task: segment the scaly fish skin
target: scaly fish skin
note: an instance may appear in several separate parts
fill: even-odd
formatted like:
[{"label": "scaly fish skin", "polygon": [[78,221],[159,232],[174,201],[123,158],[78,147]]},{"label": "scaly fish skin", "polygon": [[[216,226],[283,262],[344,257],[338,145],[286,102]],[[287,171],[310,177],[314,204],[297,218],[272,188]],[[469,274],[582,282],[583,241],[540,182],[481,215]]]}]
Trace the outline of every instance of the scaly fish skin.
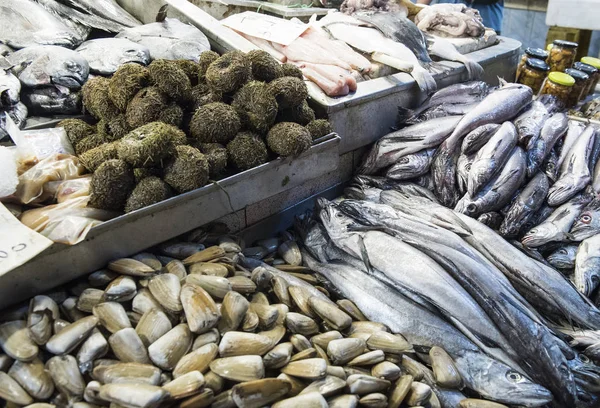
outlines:
[{"label": "scaly fish skin", "polygon": [[500,234],[507,237],[511,237],[516,236],[526,223],[543,204],[549,188],[549,182],[547,177],[542,173],[538,173],[525,187],[517,197],[507,212],[499,230]]},{"label": "scaly fish skin", "polygon": [[595,236],[585,239],[580,245],[576,255],[575,272],[573,276],[573,280],[576,287],[580,292],[587,296],[590,296],[600,282],[600,235],[595,235]]},{"label": "scaly fish skin", "polygon": [[547,257],[547,261],[554,267],[560,269],[573,269],[575,266],[575,261],[578,248],[578,245],[567,245],[558,249],[552,253]]}]

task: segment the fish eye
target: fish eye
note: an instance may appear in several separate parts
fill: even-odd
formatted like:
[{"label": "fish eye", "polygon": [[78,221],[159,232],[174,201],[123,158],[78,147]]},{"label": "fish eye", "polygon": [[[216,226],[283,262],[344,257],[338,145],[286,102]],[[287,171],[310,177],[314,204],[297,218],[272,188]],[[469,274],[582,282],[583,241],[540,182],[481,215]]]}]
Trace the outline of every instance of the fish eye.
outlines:
[{"label": "fish eye", "polygon": [[523,378],[520,374],[514,371],[509,371],[508,373],[507,371],[506,378],[511,382],[516,383],[522,380]]},{"label": "fish eye", "polygon": [[343,217],[342,213],[338,212],[334,215],[338,218],[343,218]]},{"label": "fish eye", "polygon": [[468,213],[475,213],[477,210],[477,206],[474,204],[469,204],[466,209]]},{"label": "fish eye", "polygon": [[564,254],[567,255],[568,251],[565,249],[561,249],[558,251],[560,254]]},{"label": "fish eye", "polygon": [[583,354],[579,354],[579,358],[582,363],[587,364],[591,362],[590,358],[587,356]]},{"label": "fish eye", "polygon": [[400,164],[405,164],[409,163],[409,158],[407,157],[402,157],[399,161]]},{"label": "fish eye", "polygon": [[583,215],[581,218],[581,222],[586,223],[584,224],[589,224],[591,222],[592,218],[590,215]]},{"label": "fish eye", "polygon": [[470,171],[470,170],[472,166],[472,165],[473,164],[469,163],[465,165],[465,169],[468,171]]}]

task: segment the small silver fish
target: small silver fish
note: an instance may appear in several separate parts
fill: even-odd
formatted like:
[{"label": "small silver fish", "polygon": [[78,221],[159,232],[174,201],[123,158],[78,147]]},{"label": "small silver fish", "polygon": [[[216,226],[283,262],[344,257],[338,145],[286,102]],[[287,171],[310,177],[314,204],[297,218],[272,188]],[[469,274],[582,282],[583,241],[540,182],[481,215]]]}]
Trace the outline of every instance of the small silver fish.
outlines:
[{"label": "small silver fish", "polygon": [[600,233],[600,201],[597,197],[589,203],[583,210],[573,225],[569,233],[569,240],[577,242],[592,237],[592,236]]},{"label": "small silver fish", "polygon": [[386,177],[393,180],[407,180],[426,174],[429,170],[435,149],[424,149],[426,150],[402,157],[398,161],[398,162],[388,169],[386,173]]},{"label": "small silver fish", "polygon": [[526,186],[517,197],[507,212],[504,220],[499,230],[500,234],[504,236],[516,236],[526,223],[538,210],[544,202],[547,193],[549,188],[549,182],[547,177],[542,173],[538,173]]},{"label": "small silver fish", "polygon": [[532,178],[539,169],[550,153],[551,150],[559,139],[567,132],[568,126],[568,121],[567,116],[563,113],[556,113],[548,118],[543,125],[539,137],[530,140],[527,146],[527,176]]},{"label": "small silver fish", "polygon": [[500,127],[499,124],[492,123],[490,124],[482,125],[475,129],[465,136],[461,149],[464,154],[473,154],[477,152],[481,147],[485,145]]},{"label": "small silver fish", "polygon": [[574,283],[577,289],[586,296],[590,296],[600,282],[600,235],[595,235],[595,236],[588,238],[581,243],[577,252],[575,267],[575,272],[573,278]]}]

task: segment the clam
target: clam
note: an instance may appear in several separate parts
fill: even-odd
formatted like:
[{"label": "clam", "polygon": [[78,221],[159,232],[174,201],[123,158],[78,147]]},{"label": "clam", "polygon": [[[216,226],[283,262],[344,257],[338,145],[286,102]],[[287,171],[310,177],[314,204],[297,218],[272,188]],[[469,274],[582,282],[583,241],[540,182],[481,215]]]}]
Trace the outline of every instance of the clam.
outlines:
[{"label": "clam", "polygon": [[379,350],[375,350],[360,355],[356,357],[347,363],[350,366],[370,366],[384,361],[385,356],[383,351]]},{"label": "clam", "polygon": [[359,399],[356,395],[348,394],[344,394],[328,400],[329,408],[357,408]]},{"label": "clam", "polygon": [[299,378],[293,377],[283,373],[281,373],[276,377],[286,381],[291,384],[291,388],[287,395],[289,397],[293,397],[298,395],[306,386],[305,382]]},{"label": "clam", "polygon": [[205,388],[202,392],[185,400],[179,404],[179,408],[203,408],[211,406],[214,401],[214,394],[213,389]]},{"label": "clam", "polygon": [[227,390],[215,396],[215,398],[210,408],[237,408],[237,406],[233,399],[232,394],[232,390]]},{"label": "clam", "polygon": [[221,257],[225,255],[225,251],[221,248],[217,246],[213,246],[194,253],[184,259],[183,260],[184,265],[189,265],[200,262],[207,262]]},{"label": "clam", "polygon": [[281,303],[282,303],[290,307],[292,306],[292,301],[290,295],[288,291],[288,285],[287,281],[283,277],[279,276],[274,276],[272,280],[273,287],[273,291]]},{"label": "clam", "polygon": [[62,330],[71,324],[71,323],[65,320],[59,319],[58,319],[54,321],[53,326],[52,324],[54,334],[57,334]]},{"label": "clam", "polygon": [[344,330],[350,326],[352,322],[352,318],[347,314],[341,310],[332,303],[316,297],[311,297],[309,300],[309,305],[314,312],[330,326],[337,330]]},{"label": "clam", "polygon": [[347,382],[348,388],[351,394],[364,395],[372,393],[384,391],[390,387],[391,383],[386,380],[376,378],[369,375],[353,374],[348,377]]},{"label": "clam", "polygon": [[163,311],[165,311],[161,305],[154,297],[147,288],[142,288],[136,295],[133,299],[132,306],[133,311],[142,315],[148,311],[152,309],[157,309]]},{"label": "clam", "polygon": [[179,278],[180,282],[183,282],[186,278],[188,274],[186,269],[182,262],[178,260],[173,260],[166,264],[165,269],[167,272],[176,276]]},{"label": "clam", "polygon": [[157,386],[142,384],[124,384],[114,383],[100,386],[98,393],[98,397],[103,400],[121,405],[125,407],[134,408],[157,408],[167,401],[169,396],[168,392]]},{"label": "clam", "polygon": [[413,359],[403,354],[401,362],[401,365],[405,372],[411,375],[414,379],[414,381],[421,381],[425,375],[429,375],[429,370],[421,364]]},{"label": "clam", "polygon": [[301,334],[305,336],[309,336],[318,333],[319,329],[317,323],[313,319],[309,317],[299,313],[289,312],[286,316],[285,322],[286,326],[291,333],[297,334]]},{"label": "clam", "polygon": [[79,400],[82,398],[85,387],[85,382],[79,370],[76,359],[73,356],[67,355],[56,356],[49,359],[46,364],[46,367],[53,381],[56,388],[70,400]]},{"label": "clam", "polygon": [[255,283],[249,278],[244,276],[233,276],[228,278],[227,278],[231,284],[232,290],[242,294],[251,294],[255,292],[257,288]]},{"label": "clam", "polygon": [[317,353],[316,349],[312,348],[311,348],[303,350],[297,353],[291,357],[290,362],[292,362],[305,359],[313,358],[317,357]]},{"label": "clam", "polygon": [[242,249],[236,240],[230,236],[224,235],[218,239],[218,243],[220,248],[227,253],[238,253],[242,251]]},{"label": "clam", "polygon": [[352,367],[348,366],[344,366],[343,368],[346,375],[348,377],[355,374],[362,375],[371,375],[369,369],[367,368],[360,367],[356,366]]},{"label": "clam", "polygon": [[372,376],[390,381],[394,381],[399,378],[401,374],[401,370],[397,365],[387,361],[383,361],[375,365],[371,369],[371,374]]},{"label": "clam", "polygon": [[385,408],[388,406],[388,402],[387,398],[384,394],[378,393],[372,393],[361,397],[358,403],[366,408]]},{"label": "clam", "polygon": [[180,300],[181,284],[178,278],[172,274],[161,274],[163,275],[158,275],[152,278],[149,283],[148,288],[156,300],[168,311],[174,313],[182,312],[182,305]]},{"label": "clam", "polygon": [[16,360],[8,372],[8,373],[26,392],[30,396],[38,400],[46,400],[54,393],[54,384],[51,377],[45,369],[43,362],[37,358],[31,362],[27,363]]},{"label": "clam", "polygon": [[26,362],[34,360],[38,353],[38,347],[30,338],[26,322],[22,320],[18,320],[16,321],[11,321],[0,325],[0,346],[8,356],[14,359]]},{"label": "clam", "polygon": [[141,384],[158,385],[161,377],[161,370],[149,364],[130,363],[120,363],[109,365],[98,366],[93,369],[93,377],[103,384],[116,383],[124,383]]},{"label": "clam", "polygon": [[149,346],[148,351],[149,357],[155,365],[165,370],[172,370],[180,359],[185,355],[190,348],[192,343],[192,336],[187,324],[179,324],[161,337]]},{"label": "clam", "polygon": [[290,265],[298,266],[302,264],[302,256],[299,248],[297,243],[288,235],[284,238],[288,238],[284,242],[279,245],[278,249],[278,253],[283,259],[286,262]]},{"label": "clam", "polygon": [[173,328],[170,320],[164,312],[158,309],[150,309],[143,315],[136,326],[135,330],[140,338],[143,344],[147,347],[157,340]]},{"label": "clam", "polygon": [[46,349],[50,352],[57,355],[68,353],[74,349],[86,339],[97,325],[99,321],[97,317],[93,316],[88,316],[73,323],[63,329],[49,339],[46,345]]},{"label": "clam", "polygon": [[137,292],[136,284],[134,279],[128,276],[119,276],[111,282],[109,284],[106,288],[104,294],[105,301],[125,302],[130,300],[134,298]]},{"label": "clam", "polygon": [[430,349],[429,354],[434,377],[436,382],[440,387],[452,389],[460,389],[462,385],[462,379],[452,359],[444,349],[435,346]]},{"label": "clam", "polygon": [[267,337],[271,340],[271,345],[272,347],[279,343],[286,333],[285,327],[281,326],[275,326],[273,329],[259,332],[258,334]]},{"label": "clam", "polygon": [[198,371],[204,374],[208,369],[210,364],[216,357],[218,353],[218,346],[213,343],[209,343],[183,356],[177,363],[173,370],[173,375],[175,379],[191,371]]},{"label": "clam", "polygon": [[412,351],[412,345],[405,340],[402,336],[389,333],[382,331],[376,331],[370,335],[366,343],[367,347],[371,350],[380,350],[386,353],[399,354]]},{"label": "clam", "polygon": [[259,304],[266,305],[266,306],[270,305],[269,301],[266,295],[262,292],[255,292],[252,296],[250,303],[255,304]]},{"label": "clam", "polygon": [[[431,408],[442,408],[442,406],[441,402],[435,392],[432,392],[431,396],[426,404]],[[501,407],[495,407],[498,408],[503,408]]]},{"label": "clam", "polygon": [[126,312],[126,313],[130,323],[132,326],[136,326],[139,322],[142,316],[141,314],[131,311]]},{"label": "clam", "polygon": [[0,372],[0,397],[6,401],[16,404],[20,406],[32,404],[34,401],[28,393],[10,376],[4,372]]},{"label": "clam", "polygon": [[355,320],[360,321],[366,321],[368,320],[356,305],[351,301],[347,299],[341,299],[336,302],[338,306]]},{"label": "clam", "polygon": [[265,305],[256,303],[250,303],[249,310],[253,312],[257,315],[259,321],[259,325],[262,329],[266,329],[271,327],[275,324],[278,319],[279,315],[279,309],[269,305]]},{"label": "clam", "polygon": [[272,405],[272,408],[293,408],[297,407],[310,408],[327,408],[328,406],[327,402],[323,396],[317,392],[311,392],[306,394],[302,394],[294,397],[282,400]]},{"label": "clam", "polygon": [[99,289],[93,288],[86,288],[81,294],[78,299],[76,305],[77,309],[85,313],[91,313],[94,306],[103,301],[104,291]]},{"label": "clam", "polygon": [[88,281],[89,285],[95,288],[102,288],[106,287],[109,283],[120,275],[107,269],[102,269],[92,273],[88,277]]},{"label": "clam", "polygon": [[366,347],[365,341],[361,339],[349,338],[333,340],[327,345],[327,353],[331,359],[331,362],[335,365],[342,365],[352,360],[363,353]]},{"label": "clam", "polygon": [[[243,296],[236,292],[230,291],[224,296],[221,309],[221,319],[217,327],[222,335],[228,331],[237,330],[245,317],[249,307],[249,303]],[[258,317],[257,319],[257,325],[258,323]]]},{"label": "clam", "polygon": [[208,371],[205,375],[204,373],[205,381],[205,388],[211,389],[214,393],[219,393],[223,389],[225,381],[223,378],[211,371]]},{"label": "clam", "polygon": [[345,372],[343,367],[337,366],[328,365],[327,368],[327,375],[330,375],[335,376],[344,380],[346,380],[347,376]]},{"label": "clam", "polygon": [[218,276],[195,274],[190,274],[186,279],[186,283],[193,284],[197,285],[201,287],[212,296],[219,299],[223,299],[228,292],[232,290],[232,286],[229,280],[226,278]]},{"label": "clam", "polygon": [[155,274],[160,270],[161,266],[156,269],[149,266],[145,263],[135,259],[131,258],[123,258],[112,261],[108,265],[108,269],[123,275],[127,275],[137,277],[146,278]]},{"label": "clam", "polygon": [[120,303],[114,302],[105,302],[94,306],[93,313],[98,319],[100,324],[106,328],[110,333],[114,333],[122,329],[131,327],[130,321],[124,307]]},{"label": "clam", "polygon": [[406,396],[410,390],[413,382],[413,377],[410,375],[402,375],[396,382],[389,397],[389,408],[399,408],[403,401],[405,400]]},{"label": "clam", "polygon": [[186,318],[190,330],[195,333],[203,333],[209,330],[215,326],[219,320],[220,314],[214,301],[208,293],[201,287],[197,285],[186,283],[181,289],[180,294],[181,302]]},{"label": "clam", "polygon": [[244,382],[234,385],[232,389],[232,398],[238,408],[258,408],[271,404],[285,396],[291,390],[291,384],[284,380],[273,378],[269,378],[252,381]]},{"label": "clam", "polygon": [[293,302],[303,314],[309,317],[313,318],[317,317],[313,311],[309,304],[309,300],[312,295],[304,288],[300,286],[289,286],[288,290]]},{"label": "clam", "polygon": [[272,348],[263,358],[264,365],[268,369],[275,369],[280,368],[287,364],[290,360],[293,350],[293,346],[291,342],[284,342],[286,343],[281,343]]},{"label": "clam", "polygon": [[405,401],[408,406],[416,406],[421,405],[427,401],[430,397],[432,393],[432,389],[429,385],[419,382],[413,382],[406,396]]},{"label": "clam", "polygon": [[466,398],[459,402],[458,408],[508,408],[507,406],[502,404],[486,400],[469,398]]},{"label": "clam", "polygon": [[335,395],[341,392],[346,386],[346,381],[340,378],[335,376],[327,375],[326,377],[320,380],[314,381],[301,391],[300,395],[313,392],[317,392],[327,398]]},{"label": "clam", "polygon": [[151,268],[156,271],[160,271],[162,268],[162,264],[160,260],[153,254],[148,252],[142,252],[130,257],[135,260],[143,263]]},{"label": "clam", "polygon": [[256,380],[264,378],[264,365],[261,356],[251,355],[246,356],[241,356],[221,358],[217,359],[210,363],[210,369],[219,376],[232,381],[241,382]]},{"label": "clam", "polygon": [[385,332],[389,332],[389,329],[383,324],[377,322],[367,321],[355,321],[352,322],[348,331],[348,335],[358,332],[363,332],[372,334],[381,331]]},{"label": "clam", "polygon": [[326,350],[330,341],[339,339],[344,338],[339,331],[329,331],[327,332],[315,335],[310,338],[310,342],[314,345],[316,345]]},{"label": "clam", "polygon": [[80,370],[83,374],[90,372],[93,367],[93,361],[104,356],[108,351],[108,343],[104,336],[95,328],[92,333],[82,344],[77,353],[77,359]]},{"label": "clam", "polygon": [[[258,291],[267,291],[270,285],[271,281],[273,277],[272,273],[268,271],[264,268],[255,268],[251,274],[251,280],[256,284]],[[263,292],[256,292],[259,293]]]},{"label": "clam", "polygon": [[206,263],[202,262],[200,263],[195,263],[189,266],[189,271],[190,275],[202,275],[222,277],[224,278],[229,275],[229,269],[224,265],[217,263]]},{"label": "clam", "polygon": [[0,354],[0,371],[5,372],[7,372],[12,365],[14,361],[12,358],[5,354]]},{"label": "clam", "polygon": [[318,358],[313,358],[311,359],[307,359],[291,362],[280,369],[282,373],[292,376],[312,380],[316,380],[325,377],[327,368],[327,364],[325,360]]},{"label": "clam", "polygon": [[207,344],[212,343],[218,343],[220,338],[220,334],[218,329],[214,328],[203,334],[198,335],[194,341],[192,346],[192,350],[195,350]]},{"label": "clam", "polygon": [[289,314],[289,307],[286,305],[282,303],[278,304],[276,304],[270,305],[274,308],[278,310],[278,316],[276,322],[275,320],[275,325],[283,326],[285,322],[285,319],[288,312]]},{"label": "clam", "polygon": [[52,335],[52,327],[53,321],[59,318],[60,314],[58,306],[54,300],[47,296],[35,296],[30,301],[27,319],[27,326],[29,329],[31,338],[39,345],[45,344]]},{"label": "clam", "polygon": [[162,386],[163,390],[168,391],[171,397],[176,400],[188,397],[193,395],[199,393],[205,382],[204,377],[199,371],[191,371],[177,378]]},{"label": "clam", "polygon": [[311,348],[311,344],[309,340],[304,336],[299,334],[295,334],[291,336],[290,337],[290,341],[293,345],[296,350],[300,351]]},{"label": "clam", "polygon": [[118,359],[123,362],[134,362],[144,364],[149,364],[150,362],[148,351],[139,336],[133,328],[126,328],[120,330],[109,337],[108,341],[113,352]]},{"label": "clam", "polygon": [[268,352],[272,347],[272,343],[270,338],[259,334],[231,331],[224,334],[219,345],[219,355],[222,357],[227,357],[247,355],[257,355],[262,356]]},{"label": "clam", "polygon": [[245,315],[242,324],[242,330],[246,332],[251,332],[255,331],[258,327],[259,323],[259,319],[257,314],[254,311],[248,310]]},{"label": "clam", "polygon": [[83,313],[76,307],[77,303],[77,297],[69,297],[60,305],[60,309],[63,314],[70,322],[74,322],[82,318],[87,316],[87,314]]}]

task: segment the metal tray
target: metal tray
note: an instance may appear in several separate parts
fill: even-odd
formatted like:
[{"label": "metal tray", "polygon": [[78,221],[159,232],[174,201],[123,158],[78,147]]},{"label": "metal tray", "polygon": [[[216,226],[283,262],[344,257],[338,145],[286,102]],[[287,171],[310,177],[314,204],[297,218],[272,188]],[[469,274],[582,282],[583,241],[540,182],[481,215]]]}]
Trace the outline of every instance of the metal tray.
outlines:
[{"label": "metal tray", "polygon": [[307,151],[295,158],[280,158],[257,167],[221,180],[216,183],[110,220],[92,229],[83,242],[72,246],[55,244],[30,261],[0,277],[0,309],[103,267],[112,259],[129,256],[229,214],[336,170],[339,163],[339,136],[331,134],[320,139]]}]

